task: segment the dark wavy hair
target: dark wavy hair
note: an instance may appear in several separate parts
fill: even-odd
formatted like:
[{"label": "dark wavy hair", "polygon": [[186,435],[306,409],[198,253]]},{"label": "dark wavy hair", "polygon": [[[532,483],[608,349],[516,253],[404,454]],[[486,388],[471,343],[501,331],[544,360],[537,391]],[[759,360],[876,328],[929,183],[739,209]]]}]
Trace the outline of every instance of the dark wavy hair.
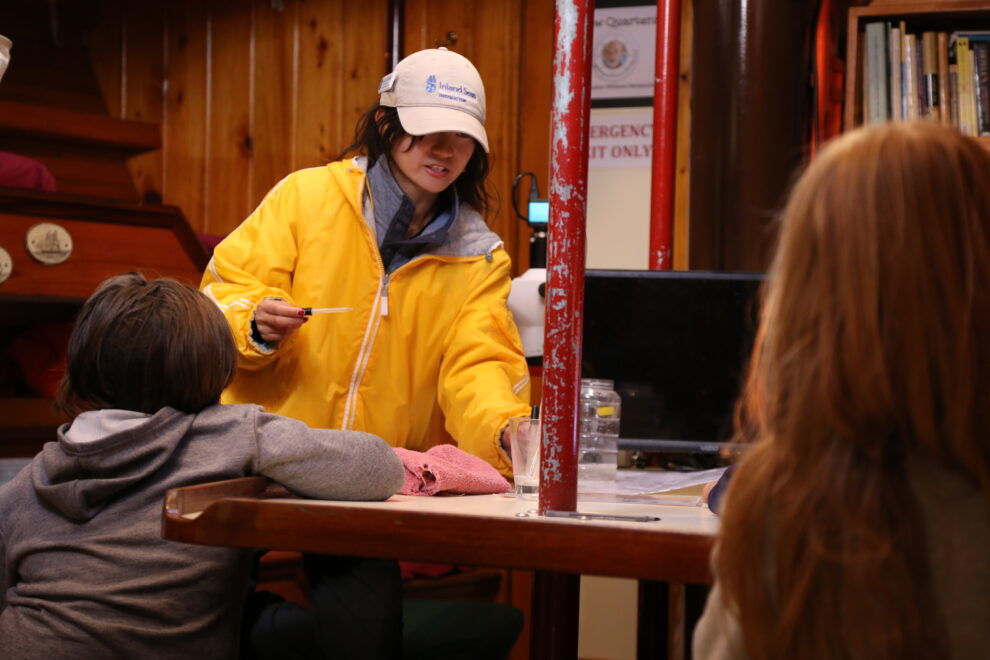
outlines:
[{"label": "dark wavy hair", "polygon": [[105,280],[84,304],[78,316],[69,342],[66,371],[59,385],[55,404],[59,410],[71,416],[86,410],[113,408],[152,414],[167,406],[188,413],[195,413],[218,402],[222,391],[232,379],[236,366],[237,354],[229,326],[218,307],[197,289],[170,279],[147,280],[141,273],[131,272]]},{"label": "dark wavy hair", "polygon": [[[341,151],[334,160],[341,160],[351,153],[359,153],[367,156],[370,162],[374,162],[383,156],[390,158],[393,146],[407,134],[400,122],[396,108],[382,105],[377,103],[362,115],[356,126],[354,142]],[[464,171],[453,184],[461,201],[471,205],[485,217],[491,206],[492,194],[488,187],[487,178],[490,171],[489,154],[475,141],[475,149],[466,166]],[[412,136],[413,142],[420,140],[423,136]]]}]

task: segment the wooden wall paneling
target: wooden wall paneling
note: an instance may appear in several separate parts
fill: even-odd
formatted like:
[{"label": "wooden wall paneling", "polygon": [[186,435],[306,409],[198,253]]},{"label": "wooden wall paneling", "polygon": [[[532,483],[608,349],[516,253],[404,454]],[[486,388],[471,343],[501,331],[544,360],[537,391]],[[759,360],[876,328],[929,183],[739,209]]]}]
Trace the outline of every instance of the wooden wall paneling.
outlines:
[{"label": "wooden wall paneling", "polygon": [[[486,4],[475,0],[405,0],[403,4],[405,21],[404,32],[404,56],[422,49],[438,47],[436,41],[444,45],[447,32],[454,31],[457,36],[456,41],[445,46],[463,55],[474,62],[477,45],[475,41],[475,27],[479,5]],[[486,29],[494,26],[485,25]]]},{"label": "wooden wall paneling", "polygon": [[479,70],[485,85],[486,97],[486,128],[489,138],[492,168],[489,180],[495,196],[487,219],[490,225],[501,237],[514,263],[514,275],[522,271],[516,257],[519,241],[519,229],[511,205],[511,184],[518,167],[515,136],[518,125],[518,101],[521,0],[509,0],[497,3],[459,0],[407,0],[405,4],[404,55],[426,48],[432,48],[446,40],[449,32],[456,32],[456,42],[447,47],[471,60]]},{"label": "wooden wall paneling", "polygon": [[522,13],[521,0],[507,0],[499,3],[477,2],[472,14],[476,22],[473,30],[474,60],[485,83],[488,108],[486,122],[492,157],[491,181],[497,194],[493,213],[489,213],[489,225],[504,241],[509,255],[513,257],[513,274],[517,275],[525,270],[529,261],[517,260],[518,247],[525,232],[528,247],[528,231],[524,232],[522,223],[516,216],[512,206],[512,182],[518,171],[518,144],[516,139],[520,121],[518,112],[520,89],[519,83],[521,30],[520,21]]},{"label": "wooden wall paneling", "polygon": [[427,42],[427,35],[431,28],[428,20],[430,0],[401,0],[402,24],[402,51],[397,54],[399,59],[410,53],[426,47]]},{"label": "wooden wall paneling", "polygon": [[362,3],[337,3],[326,0],[304,1],[300,4],[299,115],[296,139],[299,167],[319,165],[333,159],[353,141],[355,125],[360,116],[377,100],[376,91],[378,83],[386,68],[387,1],[375,0]]},{"label": "wooden wall paneling", "polygon": [[123,0],[99,0],[95,5],[94,11],[97,17],[94,22],[93,28],[89,35],[89,52],[95,75],[109,114],[114,117],[123,117],[123,61],[124,44],[123,21]]},{"label": "wooden wall paneling", "polygon": [[163,198],[166,203],[180,207],[193,228],[201,232],[204,226],[205,204],[207,101],[207,51],[206,6],[195,0],[177,0],[167,4],[165,71],[166,101],[163,123]]},{"label": "wooden wall paneling", "polygon": [[691,102],[691,60],[693,33],[693,0],[686,0],[682,5],[680,38],[677,137],[675,175],[674,221],[673,234],[673,266],[675,270],[684,270],[689,268],[690,225],[689,220],[690,204]]},{"label": "wooden wall paneling", "polygon": [[239,0],[212,0],[209,13],[210,47],[208,62],[210,69],[206,139],[207,159],[204,218],[201,229],[207,233],[224,235],[240,224],[253,207],[249,183],[252,164],[250,113],[251,91],[252,12]]},{"label": "wooden wall paneling", "polygon": [[[122,31],[123,36],[121,118],[163,124],[166,100],[164,91],[166,36],[165,30],[166,20],[164,5],[148,4],[130,0],[123,4]],[[160,202],[163,197],[163,148],[129,158],[128,167],[134,185],[141,199],[152,202]]]},{"label": "wooden wall paneling", "polygon": [[[517,135],[518,147],[517,172],[531,171],[537,175],[540,193],[544,198],[548,198],[550,175],[550,123],[553,78],[554,0],[524,0],[520,39],[521,57],[519,68],[519,123]],[[517,221],[519,238],[513,254],[519,271],[525,271],[529,262],[529,240],[531,232],[521,221]],[[525,204],[528,194],[519,197],[520,205]]]},{"label": "wooden wall paneling", "polygon": [[344,6],[350,4],[315,0],[303,0],[299,5],[299,79],[298,122],[295,137],[296,167],[310,167],[324,164],[336,155],[336,151],[331,152],[331,143],[336,144],[339,131],[337,124],[342,118],[341,80],[344,76],[343,57],[344,36],[349,26],[345,23]]},{"label": "wooden wall paneling", "polygon": [[339,87],[337,106],[334,110],[335,122],[330,158],[334,157],[345,147],[352,143],[357,120],[378,100],[377,89],[381,78],[392,69],[388,56],[387,33],[389,26],[388,0],[366,0],[362,2],[344,2],[343,26],[338,37],[343,43],[341,65],[337,82]]},{"label": "wooden wall paneling", "polygon": [[252,134],[254,164],[250,186],[252,205],[257,204],[275,184],[296,168],[295,139],[299,89],[298,84],[298,26],[299,0],[287,0],[276,6],[269,0],[254,0],[253,4],[255,35]]}]

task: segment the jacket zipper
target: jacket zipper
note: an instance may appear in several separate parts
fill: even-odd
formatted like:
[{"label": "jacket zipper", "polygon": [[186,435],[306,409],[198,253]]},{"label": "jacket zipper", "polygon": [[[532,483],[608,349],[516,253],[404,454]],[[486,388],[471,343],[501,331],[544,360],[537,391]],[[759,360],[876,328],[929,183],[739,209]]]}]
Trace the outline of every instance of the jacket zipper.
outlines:
[{"label": "jacket zipper", "polygon": [[388,316],[389,312],[388,301],[388,297],[389,275],[386,275],[383,281],[380,291],[381,304],[380,305],[380,316]]},{"label": "jacket zipper", "polygon": [[[374,253],[379,275],[379,287],[378,294],[375,299],[359,352],[357,361],[350,381],[341,428],[348,431],[352,426],[355,414],[357,393],[361,384],[375,341],[382,317],[388,316],[388,288],[392,274],[386,274],[379,252],[375,248]],[[503,241],[499,241],[485,253],[486,260],[490,262],[494,251],[503,245]],[[395,272],[399,271],[420,258],[437,255],[422,255],[399,267]],[[370,235],[371,229],[363,216],[363,204],[362,206],[362,224]],[[363,176],[358,190],[363,190],[365,178]],[[375,238],[371,233],[372,243],[377,246]],[[359,200],[363,198],[359,191]]]},{"label": "jacket zipper", "polygon": [[[373,347],[382,316],[387,315],[387,293],[388,277],[385,273],[380,254],[374,249],[374,256],[378,268],[379,282],[378,291],[375,297],[355,366],[350,380],[341,427],[344,430],[350,430],[353,424],[356,408],[356,399]],[[362,206],[362,223],[370,235],[372,230],[364,219]],[[363,176],[358,190],[363,190],[364,180]],[[372,244],[376,245],[373,233],[371,234]],[[385,305],[385,312],[380,308]],[[362,200],[361,191],[358,198]]]}]

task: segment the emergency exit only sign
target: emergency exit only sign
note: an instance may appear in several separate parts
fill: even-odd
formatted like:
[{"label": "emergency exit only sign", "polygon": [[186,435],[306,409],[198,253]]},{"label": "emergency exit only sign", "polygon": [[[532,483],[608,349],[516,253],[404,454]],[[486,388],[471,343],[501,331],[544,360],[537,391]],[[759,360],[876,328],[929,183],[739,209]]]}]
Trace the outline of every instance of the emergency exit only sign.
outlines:
[{"label": "emergency exit only sign", "polygon": [[653,136],[652,126],[653,112],[651,107],[629,109],[593,109],[590,116],[589,168],[625,168],[650,167],[652,162]]}]

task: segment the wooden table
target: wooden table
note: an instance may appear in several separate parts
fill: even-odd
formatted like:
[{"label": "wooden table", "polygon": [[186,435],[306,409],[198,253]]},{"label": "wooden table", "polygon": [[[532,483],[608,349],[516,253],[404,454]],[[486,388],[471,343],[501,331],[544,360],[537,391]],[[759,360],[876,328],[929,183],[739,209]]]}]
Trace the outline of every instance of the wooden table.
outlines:
[{"label": "wooden table", "polygon": [[162,534],[167,539],[198,544],[261,548],[532,570],[537,571],[533,611],[533,647],[544,649],[534,658],[565,657],[540,645],[540,613],[548,608],[571,608],[576,641],[577,602],[548,602],[541,598],[541,575],[552,585],[554,576],[580,574],[620,577],[655,582],[710,583],[708,554],[719,519],[702,507],[616,502],[578,502],[582,513],[658,516],[658,521],[638,522],[541,517],[536,514],[536,500],[521,500],[509,495],[417,497],[396,495],[384,502],[352,502],[305,500],[272,493],[268,479],[254,477],[170,490],[164,504]]}]

